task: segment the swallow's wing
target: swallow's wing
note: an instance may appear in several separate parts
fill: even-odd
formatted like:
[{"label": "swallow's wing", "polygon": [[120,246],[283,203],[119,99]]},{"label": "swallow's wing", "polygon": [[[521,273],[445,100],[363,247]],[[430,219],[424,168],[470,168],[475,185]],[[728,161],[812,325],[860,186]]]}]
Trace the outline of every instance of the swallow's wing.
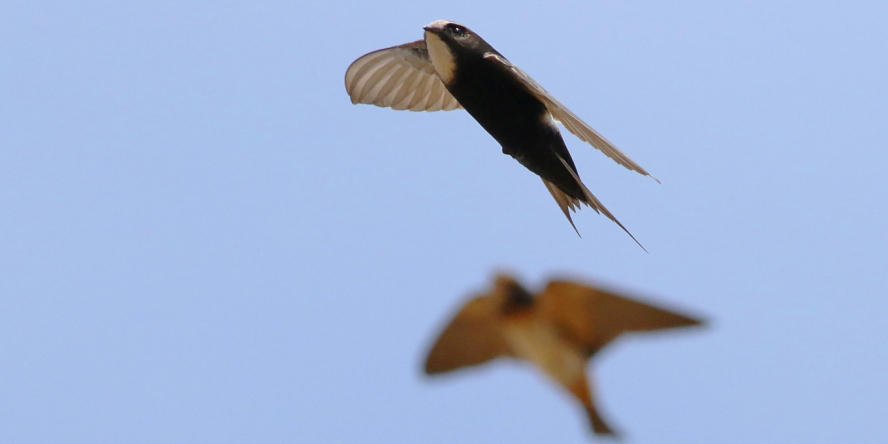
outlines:
[{"label": "swallow's wing", "polygon": [[453,110],[461,107],[457,100],[449,93],[438,76],[429,58],[425,41],[421,40],[410,43],[379,50],[366,54],[352,63],[347,70],[345,78],[345,86],[353,104],[371,104],[397,110],[426,111]]},{"label": "swallow's wing", "polygon": [[639,331],[648,331],[701,325],[703,321],[596,288],[572,282],[555,280],[550,282],[544,291],[537,299],[541,316],[555,323],[567,337],[582,344],[589,355],[593,354],[624,332]]},{"label": "swallow's wing", "polygon": [[501,356],[510,356],[511,352],[497,325],[495,316],[497,308],[492,297],[482,296],[473,299],[465,304],[443,331],[429,352],[425,365],[425,373],[432,374],[447,372],[463,367],[481,364]]},{"label": "swallow's wing", "polygon": [[578,138],[590,144],[621,165],[641,174],[653,177],[645,170],[615,146],[564,106],[541,86],[522,70],[500,55],[493,53],[487,53],[484,57],[502,65],[515,74],[529,91],[544,103],[554,119],[562,123],[562,125]]}]

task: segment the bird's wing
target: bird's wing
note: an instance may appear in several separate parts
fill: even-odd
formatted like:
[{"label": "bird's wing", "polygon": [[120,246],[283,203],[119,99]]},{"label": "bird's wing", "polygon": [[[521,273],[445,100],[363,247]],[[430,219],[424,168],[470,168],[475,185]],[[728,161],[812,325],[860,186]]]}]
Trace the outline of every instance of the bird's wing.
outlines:
[{"label": "bird's wing", "polygon": [[425,41],[420,40],[414,42],[375,51],[362,56],[352,63],[347,70],[345,78],[345,86],[353,104],[371,104],[397,110],[426,111],[453,110],[461,107],[457,100],[450,94],[438,76],[429,58]]},{"label": "bird's wing", "polygon": [[703,321],[593,287],[567,281],[552,280],[537,300],[541,316],[556,324],[567,337],[582,344],[587,354],[592,355],[624,332],[639,331],[648,331],[701,325]]},{"label": "bird's wing", "polygon": [[653,177],[639,165],[563,105],[541,86],[522,70],[500,55],[493,53],[487,53],[484,57],[504,66],[517,76],[530,92],[544,103],[554,119],[562,123],[562,125],[578,138],[590,144],[621,165],[641,174]]},{"label": "bird's wing", "polygon": [[510,356],[511,352],[496,323],[497,306],[493,298],[485,295],[471,300],[464,306],[460,310],[443,331],[429,352],[425,365],[425,373],[434,374],[452,371],[463,367],[481,364],[501,356]]}]

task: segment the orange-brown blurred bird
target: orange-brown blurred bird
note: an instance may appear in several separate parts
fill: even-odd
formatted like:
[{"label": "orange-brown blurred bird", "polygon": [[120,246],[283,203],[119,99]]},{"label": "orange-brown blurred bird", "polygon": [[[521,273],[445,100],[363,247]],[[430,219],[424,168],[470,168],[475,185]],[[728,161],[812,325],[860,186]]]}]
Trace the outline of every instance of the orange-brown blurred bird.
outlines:
[{"label": "orange-brown blurred bird", "polygon": [[599,414],[592,397],[585,369],[587,361],[609,343],[625,332],[646,331],[701,325],[702,321],[599,289],[572,282],[556,280],[550,281],[544,291],[535,297],[511,277],[499,274],[491,291],[474,297],[463,306],[443,331],[429,352],[425,365],[426,374],[433,375],[484,363],[499,357],[510,357],[531,362],[564,388],[581,403],[587,414],[594,432],[603,435],[617,435]]}]

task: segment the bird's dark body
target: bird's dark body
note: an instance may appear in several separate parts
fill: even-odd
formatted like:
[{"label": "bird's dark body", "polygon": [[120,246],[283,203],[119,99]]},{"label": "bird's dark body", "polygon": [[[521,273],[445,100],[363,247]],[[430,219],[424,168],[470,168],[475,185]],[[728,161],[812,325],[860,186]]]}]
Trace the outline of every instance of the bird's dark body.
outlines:
[{"label": "bird's dark body", "polygon": [[[502,146],[503,153],[510,155],[531,171],[557,186],[569,196],[585,201],[585,197],[581,186],[565,168],[558,156],[564,159],[576,174],[576,168],[557,127],[548,115],[547,107],[528,90],[511,70],[500,62],[483,56],[484,52],[457,52],[453,82],[444,85],[470,115]],[[497,53],[491,47],[488,52]]]},{"label": "bird's dark body", "polygon": [[506,59],[478,35],[461,24],[439,19],[424,27],[424,39],[371,52],[359,58],[348,67],[345,78],[346,89],[353,103],[365,103],[399,110],[422,111],[446,111],[463,108],[501,145],[503,153],[511,156],[529,170],[541,177],[547,189],[576,231],[569,211],[576,211],[584,204],[610,219],[634,239],[632,235],[583,184],[560,132],[558,122],[574,135],[598,149],[624,167],[645,175],[649,174],[563,105],[525,73]]}]

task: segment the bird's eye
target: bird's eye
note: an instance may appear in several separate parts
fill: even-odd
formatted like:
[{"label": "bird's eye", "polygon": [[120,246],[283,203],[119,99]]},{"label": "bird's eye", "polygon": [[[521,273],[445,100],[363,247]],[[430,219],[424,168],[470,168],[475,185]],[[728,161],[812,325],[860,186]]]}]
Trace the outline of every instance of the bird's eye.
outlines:
[{"label": "bird's eye", "polygon": [[458,37],[462,37],[466,35],[466,29],[463,27],[459,25],[455,24],[448,24],[447,27],[452,33]]}]

